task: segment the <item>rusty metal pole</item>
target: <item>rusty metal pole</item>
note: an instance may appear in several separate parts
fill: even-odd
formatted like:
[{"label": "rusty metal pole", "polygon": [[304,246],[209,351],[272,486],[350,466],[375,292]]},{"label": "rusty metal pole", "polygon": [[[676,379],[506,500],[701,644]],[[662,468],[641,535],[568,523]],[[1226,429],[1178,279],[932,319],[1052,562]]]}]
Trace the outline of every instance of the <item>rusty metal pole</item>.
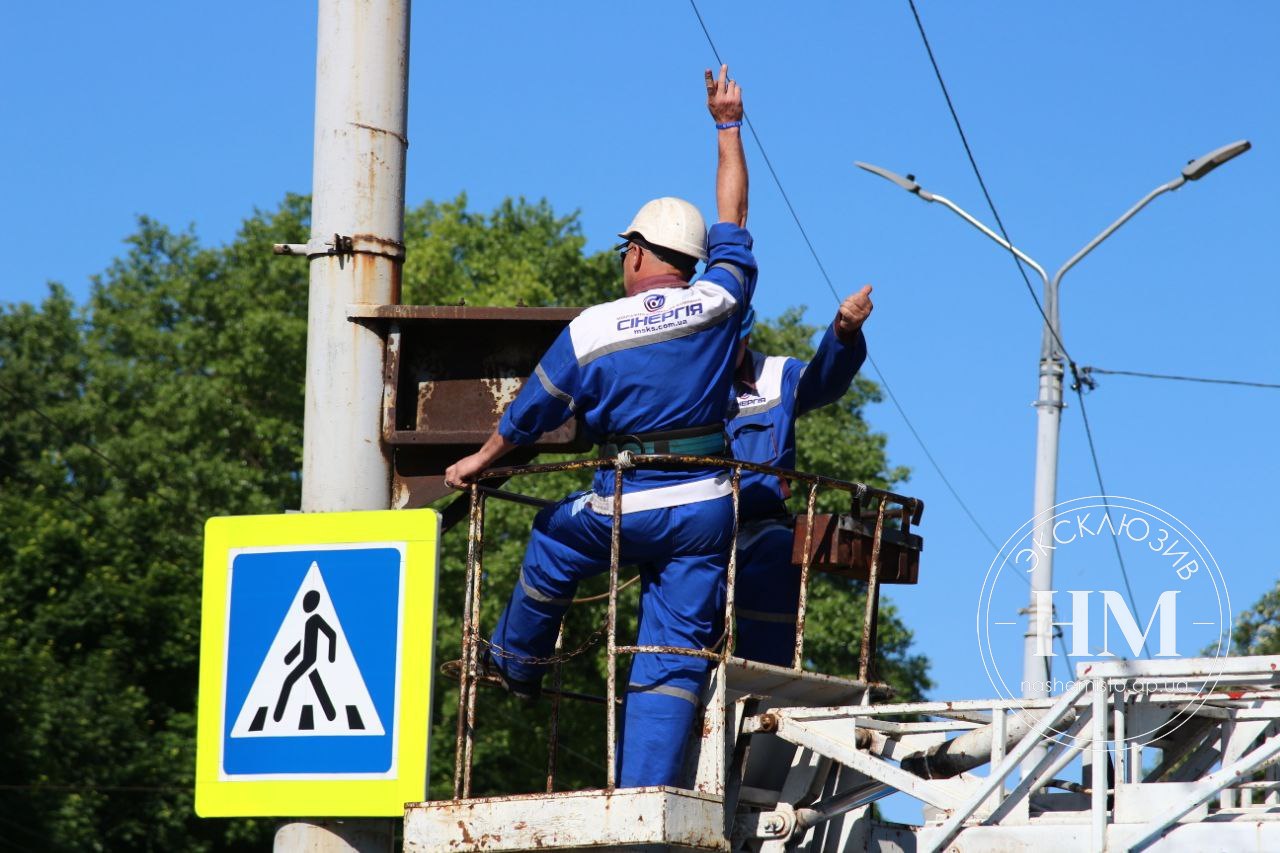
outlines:
[{"label": "rusty metal pole", "polygon": [[399,302],[403,253],[404,173],[406,146],[409,0],[319,0],[312,217],[312,236],[307,245],[310,273],[302,496],[304,512],[389,508],[390,460],[381,440],[383,343],[375,329],[347,319],[348,304],[390,305]]},{"label": "rusty metal pole", "polygon": [[606,789],[612,792],[616,787],[618,775],[616,763],[617,747],[617,687],[616,683],[618,574],[620,558],[622,510],[623,466],[621,462],[615,462],[609,577],[607,625],[606,741]]},{"label": "rusty metal pole", "polygon": [[879,566],[887,501],[882,497],[879,503],[871,550],[862,639],[859,660],[859,679],[867,689],[863,697],[869,699],[878,642],[878,610],[880,589]]},{"label": "rusty metal pole", "polygon": [[814,559],[813,544],[813,533],[816,514],[817,483],[813,483],[810,487],[807,500],[806,519],[806,526],[798,603],[792,668],[798,670],[803,669],[803,653],[805,624],[807,612],[807,604],[810,569]]},{"label": "rusty metal pole", "polygon": [[483,528],[482,507],[480,502],[481,486],[473,483],[469,491],[470,513],[468,544],[464,583],[464,604],[462,617],[459,668],[459,685],[456,730],[454,783],[453,794],[454,799],[462,799],[465,758],[464,743],[467,737],[466,709],[475,674],[472,666],[475,632],[472,621],[475,578],[478,572],[479,550],[483,541]]},{"label": "rusty metal pole", "polygon": [[[301,509],[305,512],[389,509],[391,461],[381,439],[383,342],[375,330],[347,319],[348,304],[393,304],[399,302],[403,243],[404,179],[407,142],[407,88],[410,0],[318,0],[312,218],[312,233],[307,245],[310,273]],[[373,820],[316,820],[287,823],[276,833],[276,853],[391,850],[395,831],[393,819]]]}]

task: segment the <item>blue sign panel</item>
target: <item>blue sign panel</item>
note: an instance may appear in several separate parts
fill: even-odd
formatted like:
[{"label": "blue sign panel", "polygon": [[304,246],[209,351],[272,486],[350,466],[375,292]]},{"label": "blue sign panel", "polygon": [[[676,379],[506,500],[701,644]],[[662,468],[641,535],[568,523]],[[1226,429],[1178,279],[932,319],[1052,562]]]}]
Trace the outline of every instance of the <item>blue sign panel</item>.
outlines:
[{"label": "blue sign panel", "polygon": [[389,778],[395,772],[398,710],[397,679],[403,619],[404,546],[390,545],[247,549],[231,555],[229,571],[224,705],[222,711],[221,775],[225,778]]}]

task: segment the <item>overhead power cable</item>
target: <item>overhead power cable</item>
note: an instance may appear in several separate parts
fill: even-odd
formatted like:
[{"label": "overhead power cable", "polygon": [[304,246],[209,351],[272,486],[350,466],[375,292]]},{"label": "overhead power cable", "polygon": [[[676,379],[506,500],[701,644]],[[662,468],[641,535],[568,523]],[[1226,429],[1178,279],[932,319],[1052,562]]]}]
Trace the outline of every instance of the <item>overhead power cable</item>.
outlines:
[{"label": "overhead power cable", "polygon": [[[43,410],[35,403],[25,399],[11,386],[0,381],[0,389],[10,396],[16,403],[34,414],[54,428],[70,443],[83,448],[106,464],[117,473],[122,481],[128,483],[134,482],[131,478],[132,473],[126,467],[109,457],[99,449],[74,433]],[[189,515],[191,511],[179,504],[175,498],[165,493],[161,488],[148,486],[148,493],[157,497],[174,509],[180,511],[182,515]],[[197,522],[203,525],[203,519],[196,517]]]},{"label": "overhead power cable", "polygon": [[[1005,227],[977,163],[926,33],[914,0],[907,0],[934,73],[972,169],[994,219],[1006,243],[1011,246],[1015,245]],[[1093,466],[1105,501],[1105,489],[1102,485],[1103,479],[1083,398],[1081,374],[1054,326],[1049,320],[1021,261],[1014,252],[1010,251],[1010,256],[1013,260],[1025,285],[1048,329],[1076,379],[1074,386],[1080,401],[1080,408],[1090,449]],[[1116,533],[1112,528],[1113,544],[1131,607],[1136,611],[1136,604]]]},{"label": "overhead power cable", "polygon": [[129,473],[124,467],[108,457],[95,447],[70,434],[68,430],[55,419],[46,413],[34,403],[24,399],[13,387],[4,382],[0,382],[0,391],[4,391],[12,399],[21,406],[35,414],[75,444],[82,446],[105,463],[123,477],[127,477]]},{"label": "overhead power cable", "polygon": [[[832,283],[830,278],[780,179],[748,114],[744,109],[743,118],[762,157],[791,215],[797,226],[806,245],[828,286],[839,303],[840,298]],[[690,0],[691,6],[718,64],[724,64],[703,18],[696,4],[696,0]]]},{"label": "overhead power cable", "polygon": [[[950,493],[984,539],[997,551],[999,547],[978,521],[974,514],[947,477],[903,408],[873,356],[868,353],[868,359],[886,393],[933,468]],[[744,109],[744,120],[757,147],[822,277],[838,304],[841,298],[832,281],[803,224],[765,150],[762,140]],[[717,63],[724,64],[707,26],[694,0],[690,0],[690,4]]]},{"label": "overhead power cable", "polygon": [[[125,530],[101,517],[84,502],[65,493],[50,490],[46,484],[26,473],[12,463],[0,458],[0,464],[6,468],[19,480],[28,484],[38,491],[77,509],[89,518],[95,524],[94,531],[111,530],[125,540],[130,542],[145,552],[149,550],[142,542]],[[181,566],[175,561],[162,556],[153,555],[152,559],[154,563],[168,566],[182,572],[189,571],[189,566]]]},{"label": "overhead power cable", "polygon": [[[997,226],[1006,243],[1011,246],[1017,245],[1011,239],[985,182],[941,72],[914,1],[908,0],[916,25],[943,96],[973,172]],[[1021,261],[1014,252],[1010,250],[1009,254],[1025,284],[1027,290],[1060,350],[1070,360],[1065,345],[1050,321]]]},{"label": "overhead power cable", "polygon": [[1144,378],[1237,386],[1280,390],[1280,384],[1217,378],[1195,377],[1144,372],[1107,369],[1089,366],[1079,368],[1080,373],[1087,385],[1090,377],[1094,374],[1117,375]]},{"label": "overhead power cable", "polygon": [[[937,475],[978,532],[995,551],[999,551],[999,547],[982,525],[946,475],[910,419],[892,389],[887,379],[872,355],[868,353],[868,360],[886,394],[896,409]],[[833,283],[796,210],[789,198],[778,174],[766,152],[761,138],[744,109],[743,119],[780,193],[821,275],[836,301],[840,304],[841,298]],[[696,0],[690,0],[690,4],[711,50],[718,64],[724,64],[707,25],[697,6]],[[1060,632],[1058,636],[1070,675],[1074,670]],[[1015,573],[1026,585],[1030,583],[1023,575]],[[1031,295],[1039,307],[1039,302],[1032,289]],[[1023,270],[1019,261],[1019,271]],[[966,151],[969,145],[965,140]],[[989,194],[987,202],[991,203]],[[983,184],[983,192],[987,192]],[[1006,241],[1011,242],[1006,235]],[[974,162],[975,172],[977,168]],[[992,204],[993,214],[995,210]]]},{"label": "overhead power cable", "polygon": [[[1103,504],[1104,512],[1107,517],[1113,545],[1132,612],[1138,612],[1134,595],[1114,524],[1110,522],[1110,509],[1099,460],[1084,398],[1084,384],[1078,377],[1072,385],[1076,393],[1091,459]],[[1144,634],[1142,642],[1142,651],[1146,655],[1146,638]]]}]

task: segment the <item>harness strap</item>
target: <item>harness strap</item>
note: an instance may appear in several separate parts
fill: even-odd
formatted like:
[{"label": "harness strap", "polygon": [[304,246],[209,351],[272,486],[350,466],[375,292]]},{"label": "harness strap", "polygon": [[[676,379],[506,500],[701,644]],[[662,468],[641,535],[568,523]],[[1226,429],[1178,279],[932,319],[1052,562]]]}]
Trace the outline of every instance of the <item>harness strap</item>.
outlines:
[{"label": "harness strap", "polygon": [[627,435],[611,435],[600,447],[600,457],[612,457],[625,450],[638,454],[724,455],[730,447],[722,424],[693,427]]}]

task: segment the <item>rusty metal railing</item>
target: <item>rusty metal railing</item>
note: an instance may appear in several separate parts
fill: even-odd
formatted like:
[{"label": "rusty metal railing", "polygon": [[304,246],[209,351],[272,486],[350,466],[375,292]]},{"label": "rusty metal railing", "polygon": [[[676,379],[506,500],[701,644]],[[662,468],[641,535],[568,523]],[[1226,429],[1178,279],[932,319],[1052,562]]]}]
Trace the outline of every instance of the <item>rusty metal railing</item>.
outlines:
[{"label": "rusty metal railing", "polygon": [[[887,519],[897,518],[904,534],[921,519],[923,501],[859,483],[765,465],[710,456],[666,454],[654,455],[623,453],[616,457],[500,467],[487,470],[469,487],[470,503],[454,782],[454,799],[469,798],[476,723],[476,696],[482,640],[480,622],[483,568],[485,504],[488,496],[542,507],[550,502],[486,487],[482,481],[548,473],[613,468],[614,480],[606,623],[606,790],[616,788],[617,693],[616,662],[618,654],[671,654],[703,658],[720,664],[732,656],[735,640],[735,597],[741,473],[748,470],[807,484],[806,524],[792,670],[803,671],[807,600],[812,566],[817,552],[813,541],[818,493],[823,489],[849,493],[854,516],[859,518],[867,502],[875,501],[876,507],[858,670],[860,683],[871,685],[876,657],[879,592],[879,563],[884,526]],[[734,516],[733,532],[727,572],[724,633],[711,650],[647,645],[619,645],[616,638],[621,542],[623,475],[630,468],[687,469],[723,468],[730,471]],[[554,790],[559,712],[563,624],[552,663],[555,686],[549,737],[547,792]]]}]

